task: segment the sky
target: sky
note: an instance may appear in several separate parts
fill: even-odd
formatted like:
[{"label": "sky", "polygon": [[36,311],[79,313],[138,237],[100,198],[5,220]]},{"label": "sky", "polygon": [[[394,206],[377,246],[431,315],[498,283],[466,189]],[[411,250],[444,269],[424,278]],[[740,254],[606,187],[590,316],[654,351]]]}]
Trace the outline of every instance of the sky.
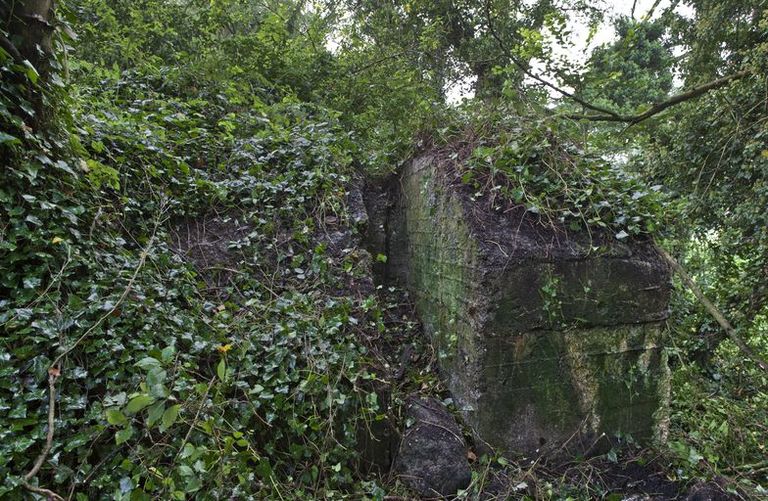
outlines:
[{"label": "sky", "polygon": [[[575,63],[580,64],[585,62],[592,49],[615,39],[615,34],[610,22],[611,18],[623,15],[628,16],[632,13],[633,0],[601,0],[594,3],[604,4],[606,8],[606,17],[604,23],[589,43],[587,43],[588,33],[588,27],[582,20],[574,18],[571,24],[573,34],[572,41],[574,45],[568,48],[558,47],[554,49],[555,55],[563,55]],[[457,104],[463,99],[473,97],[472,80],[467,80],[454,85],[447,90],[447,99],[449,103]],[[635,18],[643,18],[654,4],[654,0],[637,0],[635,7]],[[692,17],[692,9],[686,5],[678,5],[675,10],[686,17]],[[671,0],[662,0],[655,10],[655,17],[671,4]],[[533,61],[532,69],[541,76],[548,77],[543,71],[541,65]]]}]

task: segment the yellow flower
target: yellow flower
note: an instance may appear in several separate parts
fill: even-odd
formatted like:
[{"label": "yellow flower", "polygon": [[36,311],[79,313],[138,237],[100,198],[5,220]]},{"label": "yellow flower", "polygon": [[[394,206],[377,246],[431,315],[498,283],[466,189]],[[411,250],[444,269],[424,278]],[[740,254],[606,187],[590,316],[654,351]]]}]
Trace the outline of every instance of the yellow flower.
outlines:
[{"label": "yellow flower", "polygon": [[218,346],[216,348],[218,352],[224,354],[231,350],[232,349],[232,345],[230,344],[226,344]]},{"label": "yellow flower", "polygon": [[57,236],[52,239],[52,244],[59,244],[63,242],[64,241],[63,238]]}]

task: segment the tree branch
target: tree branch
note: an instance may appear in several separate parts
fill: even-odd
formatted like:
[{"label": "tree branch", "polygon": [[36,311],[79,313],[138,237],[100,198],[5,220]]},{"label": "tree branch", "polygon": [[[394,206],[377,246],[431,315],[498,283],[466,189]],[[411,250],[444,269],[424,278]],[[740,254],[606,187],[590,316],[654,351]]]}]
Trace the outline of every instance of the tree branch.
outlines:
[{"label": "tree branch", "polygon": [[63,497],[56,493],[48,489],[37,487],[32,485],[25,482],[22,484],[24,488],[31,492],[44,496],[49,500],[60,501],[66,501]]},{"label": "tree branch", "polygon": [[[676,95],[660,103],[655,104],[645,112],[634,115],[622,115],[613,110],[599,106],[589,102],[583,98],[552,83],[530,71],[525,64],[516,57],[506,46],[504,42],[495,29],[491,12],[490,1],[486,1],[486,15],[489,32],[505,54],[524,74],[545,86],[574,101],[587,109],[597,112],[596,114],[567,115],[567,117],[576,120],[583,120],[626,123],[633,126],[675,105],[700,96],[712,90],[725,86],[731,82],[752,74],[751,70],[745,70],[725,76]],[[657,1],[649,12],[651,16],[659,2]]]},{"label": "tree branch", "polygon": [[36,460],[32,468],[28,473],[24,475],[24,481],[28,481],[34,477],[39,471],[44,461],[52,446],[55,428],[55,401],[56,397],[55,384],[60,372],[59,367],[52,367],[48,369],[49,377],[49,398],[48,421],[48,427],[45,446]]},{"label": "tree branch", "polygon": [[60,368],[52,366],[48,371],[49,375],[49,398],[48,421],[48,427],[45,446],[38,456],[29,472],[24,475],[22,483],[23,487],[31,492],[44,495],[49,499],[53,499],[59,501],[63,501],[64,498],[50,490],[31,485],[29,481],[37,475],[52,447],[55,429],[55,408],[56,394],[55,383],[60,374]]},{"label": "tree branch", "polygon": [[730,323],[711,301],[706,297],[700,288],[677,261],[668,253],[662,248],[657,246],[657,249],[663,258],[669,263],[672,268],[680,277],[683,282],[693,293],[699,301],[723,329],[729,337],[745,356],[755,362],[763,371],[768,371],[768,363],[757,355],[753,351],[738,335],[733,327]]},{"label": "tree branch", "polygon": [[673,106],[700,96],[710,91],[724,86],[734,81],[746,77],[752,73],[748,70],[744,70],[739,72],[720,78],[673,96],[667,100],[654,105],[645,112],[635,115],[618,115],[614,113],[605,114],[583,115],[569,115],[566,117],[576,120],[583,120],[626,123],[634,125],[643,121]]},{"label": "tree branch", "polygon": [[653,15],[656,9],[659,5],[661,2],[661,0],[655,0],[654,4],[653,4],[649,10],[645,15],[642,20],[644,22],[650,20],[650,19]]},{"label": "tree branch", "polygon": [[364,71],[372,67],[376,66],[389,60],[397,58],[405,55],[413,49],[406,49],[395,53],[384,56],[372,62],[363,65],[357,68],[351,69],[349,72],[350,75],[355,75]]},{"label": "tree branch", "polygon": [[0,47],[10,54],[13,59],[18,63],[22,63],[24,60],[24,58],[14,44],[4,35],[0,32]]},{"label": "tree branch", "polygon": [[489,32],[505,54],[524,74],[545,86],[563,95],[580,104],[585,108],[601,113],[601,116],[611,116],[617,119],[620,118],[619,114],[609,109],[598,106],[587,101],[579,96],[559,87],[530,71],[524,63],[518,59],[506,45],[495,29],[493,22],[491,11],[490,0],[486,4],[486,14]]}]

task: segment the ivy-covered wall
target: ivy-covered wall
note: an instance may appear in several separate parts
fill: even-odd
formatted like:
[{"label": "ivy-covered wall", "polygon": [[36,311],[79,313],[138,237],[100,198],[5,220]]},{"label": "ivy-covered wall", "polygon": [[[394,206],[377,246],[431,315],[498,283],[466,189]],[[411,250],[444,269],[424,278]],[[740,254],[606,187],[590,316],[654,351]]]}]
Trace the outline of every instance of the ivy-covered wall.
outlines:
[{"label": "ivy-covered wall", "polygon": [[425,155],[409,163],[393,186],[387,220],[379,227],[386,230],[387,276],[407,283],[414,294],[417,310],[434,343],[444,378],[467,423],[489,444],[507,451],[532,452],[560,448],[578,453],[600,448],[620,433],[645,442],[666,437],[669,376],[664,350],[662,321],[666,318],[669,293],[669,272],[648,241],[621,242],[608,236],[567,231],[537,222],[523,212],[495,213],[485,210],[461,185],[450,182],[449,170],[436,155]]}]

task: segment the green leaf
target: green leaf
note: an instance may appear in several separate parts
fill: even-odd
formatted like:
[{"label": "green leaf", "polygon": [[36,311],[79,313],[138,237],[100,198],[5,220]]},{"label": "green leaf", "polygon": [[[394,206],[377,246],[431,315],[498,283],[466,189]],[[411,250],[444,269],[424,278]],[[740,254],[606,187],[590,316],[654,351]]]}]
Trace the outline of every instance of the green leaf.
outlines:
[{"label": "green leaf", "polygon": [[163,432],[172,426],[175,422],[178,416],[181,405],[177,404],[172,406],[165,410],[162,416],[162,423],[160,431]]},{"label": "green leaf", "polygon": [[693,447],[692,446],[689,450],[688,459],[689,465],[694,466],[700,461],[705,458]]},{"label": "green leaf", "polygon": [[146,370],[158,367],[162,366],[161,365],[160,361],[152,357],[145,357],[136,363],[135,365],[141,368]]},{"label": "green leaf", "polygon": [[132,436],[134,431],[132,427],[128,427],[120,430],[115,434],[115,440],[117,446],[129,440]]},{"label": "green leaf", "polygon": [[148,395],[143,394],[133,398],[129,401],[124,410],[127,414],[135,414],[154,402],[154,398]]},{"label": "green leaf", "polygon": [[34,66],[27,60],[23,60],[23,64],[25,68],[25,73],[28,79],[34,84],[38,83],[39,78],[39,74]]},{"label": "green leaf", "polygon": [[115,425],[119,426],[127,424],[128,421],[125,415],[118,409],[111,408],[106,410],[106,416],[107,422],[111,425]]},{"label": "green leaf", "polygon": [[148,372],[146,382],[149,389],[150,396],[157,398],[164,398],[168,396],[168,390],[164,387],[164,383],[167,377],[167,371],[157,368],[153,368]]},{"label": "green leaf", "polygon": [[175,353],[175,347],[173,346],[169,346],[165,348],[164,348],[161,353],[162,359],[164,362],[168,362],[171,360]]},{"label": "green leaf", "polygon": [[225,359],[222,358],[219,363],[217,367],[217,374],[219,378],[223,381],[226,381],[226,364]]},{"label": "green leaf", "polygon": [[149,407],[148,414],[146,423],[148,427],[152,427],[161,417],[165,409],[164,401],[160,401]]}]

